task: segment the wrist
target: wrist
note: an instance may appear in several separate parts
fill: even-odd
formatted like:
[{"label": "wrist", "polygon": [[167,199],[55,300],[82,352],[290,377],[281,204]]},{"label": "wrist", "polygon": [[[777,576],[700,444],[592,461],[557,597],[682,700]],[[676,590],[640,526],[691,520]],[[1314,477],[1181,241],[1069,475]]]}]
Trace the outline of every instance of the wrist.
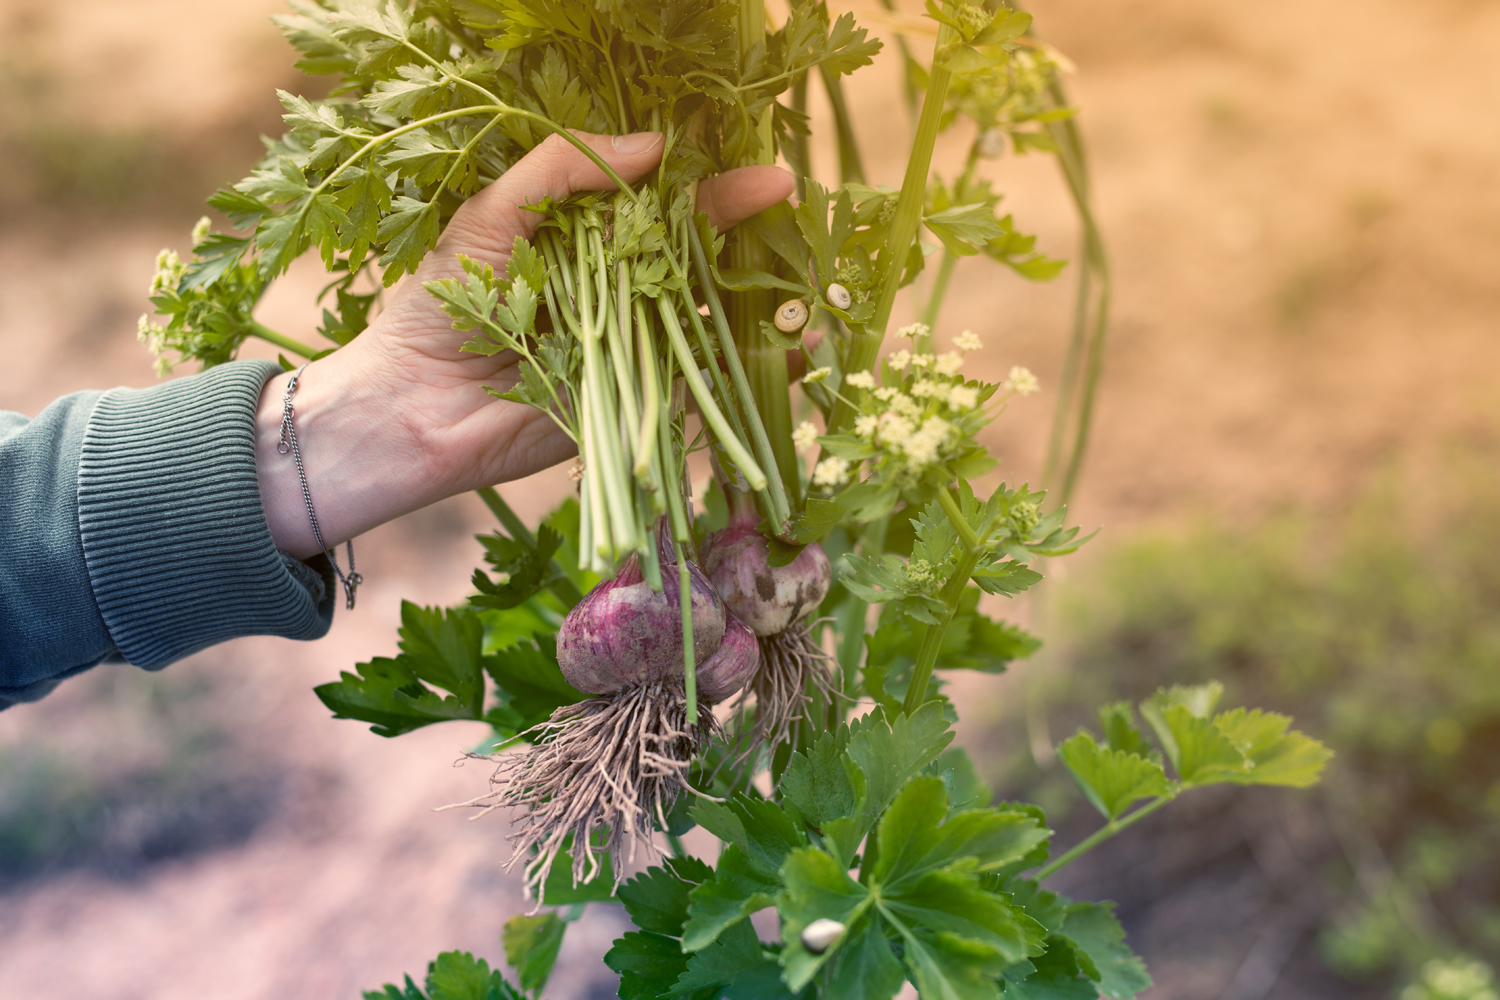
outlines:
[{"label": "wrist", "polygon": [[[313,507],[325,544],[331,548],[389,520],[448,495],[423,469],[422,455],[402,420],[391,417],[391,393],[351,347],[307,365],[293,396],[293,422]],[[321,551],[313,529],[294,455],[280,452],[284,399],[292,373],[281,373],[264,384],[258,406],[255,425],[257,477],[264,511],[276,548],[304,559]]]}]

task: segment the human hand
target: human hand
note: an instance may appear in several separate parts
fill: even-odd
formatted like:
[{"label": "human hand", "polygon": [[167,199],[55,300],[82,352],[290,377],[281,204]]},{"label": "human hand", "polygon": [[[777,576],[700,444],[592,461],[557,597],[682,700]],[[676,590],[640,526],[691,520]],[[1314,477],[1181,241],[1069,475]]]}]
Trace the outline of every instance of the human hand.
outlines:
[{"label": "human hand", "polygon": [[[386,521],[462,491],[526,476],[573,455],[573,443],[539,410],[490,396],[483,386],[505,390],[519,380],[516,357],[508,352],[488,358],[459,351],[470,335],[452,329],[452,321],[422,283],[463,274],[456,255],[464,254],[503,269],[517,236],[532,237],[542,217],[521,206],[586,190],[612,190],[615,186],[591,160],[559,136],[551,136],[488,187],[462,205],[416,274],[398,285],[387,307],[355,341],[308,367],[294,397],[296,429],[321,529],[330,547]],[[277,452],[283,397],[290,374],[270,379],[261,396],[256,428],[257,470],[267,519],[277,548],[302,558],[318,552],[293,461]],[[721,231],[790,195],[795,184],[790,174],[776,167],[758,166],[730,171],[699,184],[698,206]],[[634,182],[656,167],[662,152],[662,135],[649,132],[616,137],[579,134],[625,181]]]}]

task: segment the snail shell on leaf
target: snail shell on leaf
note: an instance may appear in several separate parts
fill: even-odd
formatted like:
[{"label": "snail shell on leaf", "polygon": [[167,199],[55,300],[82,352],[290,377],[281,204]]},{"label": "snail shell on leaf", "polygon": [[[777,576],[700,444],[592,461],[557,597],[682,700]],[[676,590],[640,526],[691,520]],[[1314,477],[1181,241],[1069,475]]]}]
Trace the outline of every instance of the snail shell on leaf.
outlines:
[{"label": "snail shell on leaf", "polygon": [[841,284],[833,283],[826,288],[826,297],[829,303],[836,308],[842,310],[848,309],[852,302],[852,296],[848,289]]},{"label": "snail shell on leaf", "polygon": [[784,333],[792,333],[801,329],[807,322],[809,315],[808,305],[800,299],[793,299],[784,302],[777,308],[774,318],[774,323],[777,329]]},{"label": "snail shell on leaf", "polygon": [[980,157],[988,159],[1000,158],[1006,150],[1006,134],[1002,129],[991,127],[980,133],[977,140],[977,152]]},{"label": "snail shell on leaf", "polygon": [[843,935],[846,929],[844,923],[821,917],[809,924],[801,933],[801,943],[806,950],[814,954],[822,954]]}]

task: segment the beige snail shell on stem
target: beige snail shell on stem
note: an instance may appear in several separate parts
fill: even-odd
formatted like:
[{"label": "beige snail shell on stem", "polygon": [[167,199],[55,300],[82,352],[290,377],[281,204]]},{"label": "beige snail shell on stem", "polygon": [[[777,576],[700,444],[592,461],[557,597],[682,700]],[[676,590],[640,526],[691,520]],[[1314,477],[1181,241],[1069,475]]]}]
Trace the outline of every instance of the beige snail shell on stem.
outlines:
[{"label": "beige snail shell on stem", "polygon": [[834,282],[827,287],[825,295],[830,305],[841,310],[847,310],[852,302],[852,295],[846,287]]},{"label": "beige snail shell on stem", "polygon": [[801,329],[807,322],[809,315],[808,305],[800,299],[793,299],[784,302],[777,308],[774,318],[774,323],[777,329],[784,333],[793,333]]}]

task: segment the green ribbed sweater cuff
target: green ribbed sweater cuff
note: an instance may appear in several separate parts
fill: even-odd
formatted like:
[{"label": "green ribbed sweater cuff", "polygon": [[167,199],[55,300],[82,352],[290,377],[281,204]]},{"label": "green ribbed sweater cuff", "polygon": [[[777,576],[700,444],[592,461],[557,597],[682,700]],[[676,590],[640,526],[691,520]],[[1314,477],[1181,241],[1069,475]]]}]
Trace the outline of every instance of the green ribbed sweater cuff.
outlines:
[{"label": "green ribbed sweater cuff", "polygon": [[332,619],[334,585],[326,559],[310,560],[315,569],[276,550],[265,517],[256,476],[254,418],[262,388],[281,369],[271,362],[241,361],[147,389],[115,389],[101,396],[88,422],[78,469],[78,522],[85,561],[99,612],[123,658],[142,668],[156,668],[228,639],[249,635],[272,635],[295,639],[316,639],[326,634]]}]

